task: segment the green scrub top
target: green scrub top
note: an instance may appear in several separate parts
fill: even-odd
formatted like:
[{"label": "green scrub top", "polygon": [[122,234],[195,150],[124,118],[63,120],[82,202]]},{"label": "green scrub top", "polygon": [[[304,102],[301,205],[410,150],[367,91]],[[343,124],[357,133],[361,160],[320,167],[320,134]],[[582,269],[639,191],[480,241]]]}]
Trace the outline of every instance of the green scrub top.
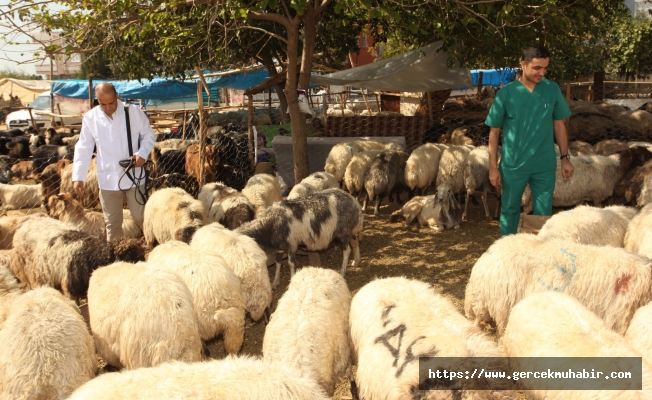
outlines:
[{"label": "green scrub top", "polygon": [[558,85],[554,82],[543,78],[531,93],[519,80],[510,83],[498,91],[485,122],[490,128],[503,128],[502,155],[500,165],[502,172],[515,172],[532,173],[541,171],[552,170],[556,169],[556,154],[554,148],[554,135],[553,120],[562,120],[570,116],[571,112],[564,98]]}]

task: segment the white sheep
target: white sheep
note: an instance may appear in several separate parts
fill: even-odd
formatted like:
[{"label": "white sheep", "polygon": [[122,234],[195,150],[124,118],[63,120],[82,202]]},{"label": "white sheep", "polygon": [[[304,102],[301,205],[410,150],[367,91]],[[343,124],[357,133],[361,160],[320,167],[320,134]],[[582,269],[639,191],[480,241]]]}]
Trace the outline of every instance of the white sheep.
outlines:
[{"label": "white sheep", "polygon": [[[106,226],[103,213],[84,209],[81,202],[75,200],[71,194],[66,192],[55,196],[51,196],[48,201],[49,215],[55,219],[72,224],[81,230],[102,238],[106,238]],[[142,236],[142,231],[131,216],[131,212],[127,209],[123,209],[123,217],[122,228],[125,238],[138,238]]]},{"label": "white sheep", "polygon": [[325,162],[324,171],[334,176],[338,182],[342,182],[346,167],[354,155],[362,151],[377,150],[405,150],[399,145],[392,142],[382,142],[371,140],[356,140],[354,141],[338,143],[332,147]]},{"label": "white sheep", "polygon": [[412,191],[419,189],[421,195],[425,195],[426,191],[432,184],[436,178],[442,153],[448,146],[443,144],[426,143],[415,149],[410,155],[406,163],[405,170],[405,181],[408,188]]},{"label": "white sheep", "polygon": [[163,243],[169,240],[179,240],[188,243],[196,230],[202,226],[205,220],[204,208],[201,202],[195,199],[181,188],[164,188],[153,193],[145,205],[144,214],[143,231],[146,244]]},{"label": "white sheep", "polygon": [[177,273],[182,279],[192,294],[194,309],[201,339],[207,341],[223,333],[225,350],[230,354],[234,354],[239,351],[243,341],[244,335],[245,309],[240,280],[232,271],[223,259],[218,254],[189,247],[186,243],[178,241],[169,241],[156,247],[149,255],[147,262],[152,268],[163,269]]},{"label": "white sheep", "polygon": [[551,239],[543,241],[531,234],[518,234],[504,237],[495,242],[477,261],[472,270],[466,289],[464,309],[467,317],[482,325],[495,323],[497,334],[502,336],[511,308],[522,299],[533,293],[545,291],[563,292],[577,299],[602,318],[610,328],[623,334],[636,309],[651,300],[652,263],[649,259],[630,253],[624,249],[607,246],[593,246]]},{"label": "white sheep", "polygon": [[[463,172],[464,180],[464,185],[466,189],[466,196],[463,215],[462,216],[463,221],[467,221],[467,210],[470,199],[475,193],[476,190],[481,189],[482,193],[481,197],[485,212],[485,216],[490,220],[492,219],[488,205],[488,192],[495,191],[489,179],[489,156],[488,147],[482,146],[474,149],[470,152],[464,164]],[[500,202],[499,200],[493,217],[498,218],[500,209]]]},{"label": "white sheep", "polygon": [[642,207],[646,206],[648,204],[652,203],[652,174],[644,178],[640,191],[640,192],[636,198],[636,202],[637,206]]},{"label": "white sheep", "polygon": [[4,210],[31,208],[39,207],[41,204],[41,185],[13,185],[0,183],[0,201]]},{"label": "white sheep", "polygon": [[334,188],[339,188],[339,184],[335,178],[331,174],[321,171],[323,172],[316,172],[303,179],[300,183],[294,186],[287,197],[287,199],[293,199],[306,196],[318,191]]},{"label": "white sheep", "polygon": [[367,200],[366,191],[364,186],[365,178],[373,161],[383,150],[370,150],[368,151],[362,151],[354,155],[345,169],[343,181],[344,186],[349,193],[359,200],[361,195],[364,195],[363,206],[363,211],[367,210],[366,209]]},{"label": "white sheep", "polygon": [[61,290],[65,296],[75,300],[86,297],[90,275],[95,269],[114,262],[114,253],[111,245],[104,240],[78,229],[72,225],[51,218],[34,216],[24,219],[18,226],[14,235],[12,257],[9,267],[21,283],[32,289],[42,285],[47,285]]},{"label": "white sheep", "polygon": [[11,310],[11,305],[15,298],[23,293],[16,279],[8,268],[3,264],[6,264],[6,260],[0,261],[0,330],[9,311]]},{"label": "white sheep", "polygon": [[623,247],[628,225],[637,212],[636,208],[621,206],[612,206],[604,208],[599,208],[588,206],[578,206],[573,209],[555,214],[546,222],[538,233],[538,237],[543,240],[556,239],[572,242],[601,246]]},{"label": "white sheep", "polygon": [[652,328],[650,325],[650,321],[652,317],[652,303],[650,303],[638,309],[634,315],[624,336],[626,341],[643,356],[643,359],[648,362],[651,362],[652,358]]},{"label": "white sheep", "polygon": [[[406,399],[411,398],[430,399],[451,398],[483,398],[481,393],[450,391],[419,392],[419,357],[497,357],[492,360],[486,359],[487,364],[478,366],[493,370],[506,370],[507,366],[503,351],[484,333],[461,315],[452,302],[436,291],[427,283],[400,277],[375,280],[361,288],[352,299],[349,323],[352,355],[357,366],[356,377],[360,398],[369,399]],[[487,380],[482,388],[493,391],[488,393],[509,398],[515,394],[511,391],[500,392],[501,389],[509,389],[510,384],[505,381],[493,386]]]},{"label": "white sheep", "polygon": [[279,182],[274,176],[266,174],[257,174],[249,178],[241,193],[246,196],[255,209],[256,217],[258,217],[269,207],[274,203],[282,200],[282,194]]},{"label": "white sheep", "polygon": [[198,200],[203,204],[206,215],[206,223],[217,222],[223,225],[229,229],[236,229],[242,224],[251,220],[254,218],[254,206],[245,195],[235,189],[231,188],[220,182],[215,182],[204,185],[198,195]]},{"label": "white sheep", "polygon": [[27,292],[15,298],[0,332],[0,399],[65,399],[76,389],[95,377],[98,367],[93,340],[77,306],[52,288],[42,287]]},{"label": "white sheep", "polygon": [[595,154],[605,156],[609,156],[618,152],[630,148],[627,144],[619,140],[615,139],[608,139],[598,142],[595,146]]},{"label": "white sheep", "polygon": [[0,249],[10,249],[12,246],[13,237],[16,230],[20,223],[25,217],[16,215],[12,216],[4,215],[0,217]]},{"label": "white sheep", "polygon": [[310,267],[304,267],[291,280],[288,289],[279,300],[277,307],[265,331],[262,350],[265,360],[274,365],[286,365],[297,369],[297,376],[312,377],[330,397],[334,394],[335,386],[341,377],[350,375],[351,361],[348,335],[349,315],[351,296],[344,278],[332,270]]},{"label": "white sheep", "polygon": [[442,152],[439,164],[439,167],[436,179],[436,188],[443,184],[448,184],[455,195],[465,190],[464,173],[464,166],[467,158],[473,148],[472,146],[451,145]]},{"label": "white sheep", "polygon": [[241,226],[237,231],[253,238],[264,251],[276,254],[276,271],[272,286],[273,290],[280,282],[280,269],[283,253],[287,253],[291,276],[295,273],[295,255],[300,245],[304,246],[310,253],[326,250],[334,243],[340,244],[343,254],[341,276],[345,275],[349,257],[352,250],[354,255],[353,267],[357,267],[360,263],[359,240],[363,226],[363,216],[359,203],[349,194],[339,189],[329,189],[298,199],[279,202],[268,208],[262,216]]},{"label": "white sheep", "polygon": [[272,300],[272,291],[267,268],[267,256],[254,240],[248,236],[225,229],[218,224],[214,223],[201,228],[194,234],[190,246],[199,250],[217,252],[225,261],[227,266],[232,269],[236,276],[241,279],[242,291],[246,309],[250,314],[251,318],[257,322],[269,308]]},{"label": "white sheep", "polygon": [[[556,181],[553,196],[553,206],[573,206],[585,200],[593,201],[594,206],[599,207],[604,200],[613,195],[614,189],[616,185],[628,171],[643,164],[652,158],[652,153],[643,147],[635,147],[607,157],[598,155],[574,157],[572,161],[575,170],[569,179],[564,179],[561,174],[561,170],[558,165],[556,172]],[[525,214],[529,213],[532,209],[530,188],[526,187],[522,200]]]},{"label": "white sheep", "polygon": [[[533,294],[516,304],[511,313],[502,341],[509,356],[513,362],[512,367],[514,371],[535,371],[549,368],[555,357],[572,357],[576,358],[599,357],[640,357],[639,353],[620,335],[612,330],[601,319],[575,299],[563,293],[545,292]],[[647,361],[642,359],[642,391],[626,390],[609,390],[604,387],[611,382],[603,375],[598,379],[590,379],[588,386],[589,390],[547,390],[542,385],[551,384],[551,379],[529,379],[526,394],[528,399],[571,400],[606,399],[648,399],[652,381],[652,370]],[[569,368],[573,366],[567,359],[561,358],[558,369],[553,365],[551,370],[568,374]],[[596,365],[596,369],[605,374],[609,373]],[[548,367],[541,365],[546,359]],[[578,367],[571,370],[579,371]]]},{"label": "white sheep", "polygon": [[168,139],[155,143],[155,148],[161,150],[162,154],[166,150],[180,150],[184,151],[191,145],[200,143],[196,140],[172,139]]},{"label": "white sheep", "polygon": [[[87,179],[84,185],[84,192],[82,200],[82,203],[85,208],[94,209],[101,209],[101,204],[99,198],[99,186],[97,174],[97,167],[96,158],[93,158],[90,164]],[[73,188],[72,176],[73,164],[69,164],[62,168],[60,174],[61,178],[60,185],[60,193],[65,193],[67,192],[75,195]]]},{"label": "white sheep", "polygon": [[153,268],[144,263],[133,264],[122,262],[118,262],[96,270],[91,277],[88,290],[88,306],[91,329],[99,355],[109,364],[118,368],[124,367],[130,369],[153,366],[172,360],[178,360],[187,362],[200,361],[202,356],[202,344],[193,305],[193,297],[183,280],[174,272]]},{"label": "white sheep", "polygon": [[261,359],[245,356],[237,357],[229,356],[224,359],[197,363],[168,362],[153,368],[143,368],[135,370],[104,374],[86,384],[73,393],[69,400],[120,399],[160,400],[165,398],[178,399],[211,400],[219,399],[240,400],[252,400],[256,399],[275,400],[327,400],[328,398],[311,378],[296,376],[296,371],[283,365],[270,366]]},{"label": "white sheep", "polygon": [[652,259],[652,229],[649,228],[652,226],[652,204],[649,204],[640,210],[638,214],[632,218],[627,228],[624,238],[624,246],[626,250]]}]

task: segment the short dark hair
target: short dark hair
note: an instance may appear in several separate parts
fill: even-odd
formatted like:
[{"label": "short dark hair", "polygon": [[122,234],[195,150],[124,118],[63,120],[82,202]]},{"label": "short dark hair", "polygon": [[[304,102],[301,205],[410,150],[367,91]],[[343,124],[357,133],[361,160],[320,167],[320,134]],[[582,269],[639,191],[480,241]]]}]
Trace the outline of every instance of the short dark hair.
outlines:
[{"label": "short dark hair", "polygon": [[531,62],[535,58],[549,58],[550,54],[548,50],[544,47],[539,45],[534,45],[524,49],[522,55],[521,60],[527,62],[525,63]]}]

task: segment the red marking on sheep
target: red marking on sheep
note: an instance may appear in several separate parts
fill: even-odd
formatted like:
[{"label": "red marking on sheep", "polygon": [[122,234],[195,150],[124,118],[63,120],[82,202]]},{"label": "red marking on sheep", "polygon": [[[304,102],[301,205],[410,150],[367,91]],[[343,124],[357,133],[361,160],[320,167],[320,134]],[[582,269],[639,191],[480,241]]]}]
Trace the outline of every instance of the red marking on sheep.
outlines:
[{"label": "red marking on sheep", "polygon": [[632,277],[632,275],[628,274],[622,276],[616,281],[615,288],[615,293],[618,294],[625,294],[629,288],[629,284]]}]

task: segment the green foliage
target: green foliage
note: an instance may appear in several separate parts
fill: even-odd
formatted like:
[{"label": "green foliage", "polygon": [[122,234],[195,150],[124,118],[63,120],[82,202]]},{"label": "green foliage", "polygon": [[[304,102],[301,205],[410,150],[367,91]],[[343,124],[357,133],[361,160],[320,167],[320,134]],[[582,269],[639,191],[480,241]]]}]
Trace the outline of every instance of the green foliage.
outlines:
[{"label": "green foliage", "polygon": [[637,77],[644,78],[652,73],[652,20],[644,16],[637,16],[636,18],[623,20],[613,31],[613,40],[611,58],[607,72],[613,75],[629,78]]},{"label": "green foliage", "polygon": [[0,71],[0,79],[10,78],[24,80],[40,80],[44,79],[40,75],[28,74],[22,71],[15,68],[7,67],[3,67]]}]

